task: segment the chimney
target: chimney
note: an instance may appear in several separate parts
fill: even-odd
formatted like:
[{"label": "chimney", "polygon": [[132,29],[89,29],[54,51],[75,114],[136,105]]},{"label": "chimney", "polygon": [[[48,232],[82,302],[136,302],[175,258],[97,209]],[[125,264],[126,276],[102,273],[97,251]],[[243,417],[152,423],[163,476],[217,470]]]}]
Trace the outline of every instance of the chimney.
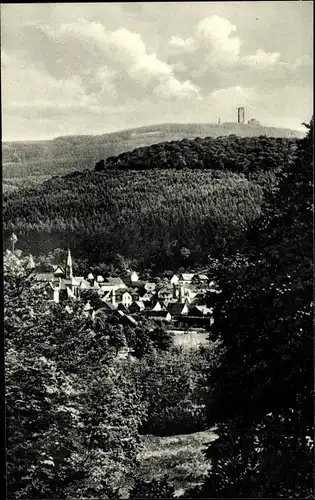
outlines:
[{"label": "chimney", "polygon": [[244,124],[245,120],[245,114],[244,107],[239,107],[238,110],[238,124]]}]

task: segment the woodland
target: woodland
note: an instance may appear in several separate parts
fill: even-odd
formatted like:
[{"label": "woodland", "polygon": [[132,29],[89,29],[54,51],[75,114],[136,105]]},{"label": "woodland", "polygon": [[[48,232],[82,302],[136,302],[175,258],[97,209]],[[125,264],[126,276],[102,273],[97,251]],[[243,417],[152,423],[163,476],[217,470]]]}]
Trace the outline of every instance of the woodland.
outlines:
[{"label": "woodland", "polygon": [[69,246],[77,259],[88,259],[89,263],[105,262],[112,265],[119,255],[134,260],[137,267],[142,270],[154,266],[162,270],[183,266],[188,267],[206,263],[209,256],[228,255],[245,242],[247,228],[261,214],[261,204],[266,192],[271,192],[277,183],[276,173],[295,159],[296,140],[261,137],[255,138],[240,138],[236,136],[176,141],[142,148],[97,163],[94,170],[77,171],[61,177],[57,176],[32,189],[20,189],[18,197],[15,192],[4,194],[3,205],[4,235],[5,242],[13,231],[17,234],[22,250],[37,254],[52,251],[56,248]]},{"label": "woodland", "polygon": [[[38,188],[4,196],[4,231],[17,233],[22,249],[4,254],[4,315],[6,383],[7,497],[13,499],[135,498],[175,498],[175,482],[166,466],[158,477],[149,479],[141,474],[141,450],[144,436],[169,436],[212,430],[216,437],[204,444],[206,474],[182,493],[180,498],[314,498],[313,333],[312,329],[313,141],[313,119],[307,127],[307,136],[292,143],[285,140],[225,138],[224,157],[233,159],[215,163],[221,168],[200,167],[164,168],[135,167],[146,154],[142,151],[134,152],[117,167],[118,158],[104,163],[104,170],[76,173],[49,181]],[[109,314],[98,322],[83,314],[82,302],[51,306],[34,282],[27,253],[32,252],[36,262],[43,253],[68,242],[77,256],[95,263],[114,255],[114,259],[132,259],[135,267],[158,265],[164,269],[181,265],[188,269],[202,261],[209,273],[214,274],[222,292],[213,303],[214,323],[209,329],[209,345],[189,355],[173,347],[169,333],[149,322],[140,323],[137,328],[119,328]],[[256,169],[234,160],[245,147],[256,155]],[[117,355],[118,347],[126,344],[132,349],[134,355],[121,362]],[[187,475],[193,477],[194,465],[192,460]]]}]

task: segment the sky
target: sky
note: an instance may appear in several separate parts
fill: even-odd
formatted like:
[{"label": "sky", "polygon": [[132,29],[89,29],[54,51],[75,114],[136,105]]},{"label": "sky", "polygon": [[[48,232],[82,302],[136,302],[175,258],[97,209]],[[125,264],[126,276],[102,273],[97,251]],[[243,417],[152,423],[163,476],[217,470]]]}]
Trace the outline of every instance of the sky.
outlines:
[{"label": "sky", "polygon": [[6,141],[50,139],[59,136],[83,134],[98,134],[145,125],[164,123],[194,123],[236,121],[237,106],[245,106],[245,119],[255,118],[265,125],[302,130],[301,123],[310,120],[313,109],[313,2],[309,1],[193,2],[104,3],[77,3],[1,4],[1,81],[2,103],[2,139]]}]

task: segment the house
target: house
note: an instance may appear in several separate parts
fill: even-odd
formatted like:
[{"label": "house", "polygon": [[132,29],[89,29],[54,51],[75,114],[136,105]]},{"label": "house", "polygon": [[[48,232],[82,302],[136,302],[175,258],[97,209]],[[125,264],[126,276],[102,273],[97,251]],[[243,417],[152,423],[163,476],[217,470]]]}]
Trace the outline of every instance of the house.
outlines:
[{"label": "house", "polygon": [[147,312],[156,311],[160,311],[165,310],[165,308],[161,303],[160,301],[154,301],[146,305],[146,307],[145,311]]},{"label": "house", "polygon": [[172,317],[177,316],[187,315],[189,312],[189,308],[187,304],[185,302],[184,304],[180,303],[171,303],[167,305],[167,310],[171,315]]},{"label": "house", "polygon": [[152,300],[154,296],[153,292],[139,291],[139,300],[143,302],[148,302]]},{"label": "house", "polygon": [[170,322],[172,318],[171,314],[167,311],[148,311],[146,314],[147,317],[155,321],[160,322]]},{"label": "house", "polygon": [[126,313],[128,312],[128,309],[122,302],[118,304],[117,309],[118,310],[123,312]]},{"label": "house", "polygon": [[129,274],[129,278],[132,283],[134,283],[138,281],[139,281],[139,275],[134,271],[130,271]]},{"label": "house", "polygon": [[107,280],[106,284],[108,284],[112,285],[113,289],[118,290],[118,289],[127,288],[126,284],[118,277],[119,278],[114,278],[109,277]]},{"label": "house", "polygon": [[201,317],[204,316],[212,316],[213,312],[213,308],[209,308],[205,305],[193,305],[189,310],[189,316]]},{"label": "house", "polygon": [[195,307],[199,310],[201,310],[204,316],[209,316],[213,314],[213,308],[209,308],[205,305],[196,305]]},{"label": "house", "polygon": [[197,275],[200,282],[204,282],[202,283],[208,282],[209,278],[206,274],[200,273],[202,274],[199,274]]},{"label": "house", "polygon": [[144,285],[145,290],[148,292],[154,292],[156,288],[156,283],[152,282],[146,282]]},{"label": "house", "polygon": [[130,306],[129,308],[129,312],[132,314],[141,312],[142,311],[145,309],[145,305],[144,302],[140,301],[134,301]]},{"label": "house", "polygon": [[83,279],[80,283],[79,288],[80,290],[84,290],[91,289],[91,283],[90,285],[89,281]]},{"label": "house", "polygon": [[53,266],[54,271],[53,272],[54,276],[59,277],[63,277],[65,273],[65,271],[61,266],[57,265],[58,266]]},{"label": "house", "polygon": [[186,301],[191,302],[195,298],[198,293],[198,291],[196,287],[190,284],[185,283],[185,284],[174,285],[173,295],[179,302],[183,303]]},{"label": "house", "polygon": [[121,303],[127,308],[132,304],[133,300],[133,298],[131,294],[128,290],[117,290],[115,293],[115,297],[116,301],[118,304]]},{"label": "house", "polygon": [[179,282],[181,282],[183,284],[190,284],[192,281],[195,275],[194,273],[181,273],[179,277]]},{"label": "house", "polygon": [[179,281],[179,276],[176,274],[174,274],[171,279],[170,282],[173,285],[177,285]]},{"label": "house", "polygon": [[157,289],[156,294],[157,298],[160,300],[167,301],[171,301],[173,298],[173,290],[170,288],[165,286],[161,286],[163,287]]}]

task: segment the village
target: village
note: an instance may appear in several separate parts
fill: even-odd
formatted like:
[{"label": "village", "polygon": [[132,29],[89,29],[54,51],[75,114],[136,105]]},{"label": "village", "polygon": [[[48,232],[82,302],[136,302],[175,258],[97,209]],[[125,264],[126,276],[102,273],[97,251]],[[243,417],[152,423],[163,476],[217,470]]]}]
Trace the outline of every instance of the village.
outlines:
[{"label": "village", "polygon": [[[141,317],[149,318],[158,324],[164,324],[166,328],[176,334],[175,344],[180,345],[188,343],[200,344],[204,343],[206,331],[213,322],[212,314],[213,310],[206,305],[205,296],[209,293],[220,293],[214,281],[206,274],[181,273],[175,274],[170,278],[153,277],[149,280],[143,280],[136,271],[128,270],[120,277],[104,277],[100,275],[95,276],[90,272],[87,277],[74,275],[73,264],[70,248],[68,251],[67,259],[64,266],[56,265],[50,273],[36,273],[36,279],[42,286],[45,294],[49,300],[57,304],[70,301],[85,300],[84,312],[93,318],[102,313],[111,312],[121,325],[135,327]],[[98,297],[97,307],[87,297]]]}]

